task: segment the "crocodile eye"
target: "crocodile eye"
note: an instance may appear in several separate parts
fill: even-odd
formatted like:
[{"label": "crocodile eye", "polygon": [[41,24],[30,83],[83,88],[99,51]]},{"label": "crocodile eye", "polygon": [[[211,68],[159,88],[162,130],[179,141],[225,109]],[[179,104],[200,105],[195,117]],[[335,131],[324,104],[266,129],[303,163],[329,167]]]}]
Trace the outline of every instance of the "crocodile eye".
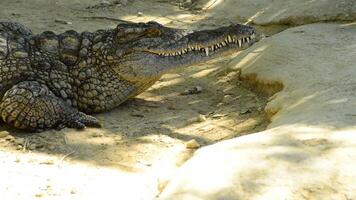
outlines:
[{"label": "crocodile eye", "polygon": [[160,29],[156,28],[150,28],[146,30],[146,33],[148,37],[158,37],[162,35],[162,33]]}]

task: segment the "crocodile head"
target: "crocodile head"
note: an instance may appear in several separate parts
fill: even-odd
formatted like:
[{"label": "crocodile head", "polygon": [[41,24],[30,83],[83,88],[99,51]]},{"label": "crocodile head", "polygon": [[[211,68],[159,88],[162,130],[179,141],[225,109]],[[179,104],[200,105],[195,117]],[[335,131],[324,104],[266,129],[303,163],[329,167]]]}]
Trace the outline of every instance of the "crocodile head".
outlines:
[{"label": "crocodile head", "polygon": [[179,67],[190,66],[199,63],[224,55],[233,53],[239,51],[248,47],[257,41],[256,36],[256,32],[254,28],[249,26],[238,24],[210,30],[194,31],[188,31],[180,29],[169,28],[155,22],[150,22],[146,23],[127,23],[118,25],[115,31],[116,39],[114,48],[115,52],[114,59],[116,63],[114,70],[126,79],[133,81],[139,81],[143,79],[158,78],[163,74],[171,70]]}]

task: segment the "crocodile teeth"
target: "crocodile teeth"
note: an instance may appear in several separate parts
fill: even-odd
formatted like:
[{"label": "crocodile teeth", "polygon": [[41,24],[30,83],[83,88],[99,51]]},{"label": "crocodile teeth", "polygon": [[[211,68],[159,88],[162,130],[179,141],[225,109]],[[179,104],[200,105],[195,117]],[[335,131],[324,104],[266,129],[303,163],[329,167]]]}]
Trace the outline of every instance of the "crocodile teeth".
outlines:
[{"label": "crocodile teeth", "polygon": [[238,42],[239,47],[241,47],[242,43],[242,39],[239,39]]},{"label": "crocodile teeth", "polygon": [[229,43],[231,43],[233,41],[230,35],[228,35],[228,39],[227,37]]},{"label": "crocodile teeth", "polygon": [[246,39],[247,43],[249,43],[250,38],[248,36]]},{"label": "crocodile teeth", "polygon": [[205,49],[206,56],[209,56],[209,48],[207,46]]}]

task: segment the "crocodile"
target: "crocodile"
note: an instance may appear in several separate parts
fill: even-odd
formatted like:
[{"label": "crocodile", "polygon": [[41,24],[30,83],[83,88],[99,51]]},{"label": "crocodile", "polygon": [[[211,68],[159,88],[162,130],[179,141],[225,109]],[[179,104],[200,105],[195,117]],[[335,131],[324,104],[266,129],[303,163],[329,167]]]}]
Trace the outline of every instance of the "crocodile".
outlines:
[{"label": "crocodile", "polygon": [[119,24],[114,28],[92,32],[78,32],[71,30],[58,34],[49,30],[35,35],[29,28],[19,23],[13,22],[0,22],[0,114],[2,121],[15,128],[38,132],[50,129],[73,128],[82,129],[86,127],[101,127],[101,123],[92,114],[111,110],[127,100],[141,93],[154,84],[161,76],[178,68],[190,66],[245,49],[257,41],[256,30],[250,26],[237,24],[206,30],[191,31],[163,26],[156,22],[152,21],[145,23],[139,23],[127,22]]}]

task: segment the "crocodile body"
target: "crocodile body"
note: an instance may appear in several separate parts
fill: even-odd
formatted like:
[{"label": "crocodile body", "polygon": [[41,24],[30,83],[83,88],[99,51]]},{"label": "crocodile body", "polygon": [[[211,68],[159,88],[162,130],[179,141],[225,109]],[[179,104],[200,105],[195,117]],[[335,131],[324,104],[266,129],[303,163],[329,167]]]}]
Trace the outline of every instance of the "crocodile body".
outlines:
[{"label": "crocodile body", "polygon": [[155,22],[143,23],[123,23],[112,29],[78,33],[72,30],[59,34],[48,31],[35,35],[27,28],[21,24],[8,22],[0,22],[0,116],[3,121],[17,128],[35,131],[40,131],[52,128],[61,128],[65,127],[82,128],[86,126],[100,126],[98,120],[88,114],[102,112],[115,108],[123,102],[141,93],[151,86],[164,74],[176,68],[188,66],[211,59],[225,53],[232,52],[246,48],[255,42],[255,30],[250,26],[237,25],[211,30],[188,33],[187,31],[165,27]]}]

